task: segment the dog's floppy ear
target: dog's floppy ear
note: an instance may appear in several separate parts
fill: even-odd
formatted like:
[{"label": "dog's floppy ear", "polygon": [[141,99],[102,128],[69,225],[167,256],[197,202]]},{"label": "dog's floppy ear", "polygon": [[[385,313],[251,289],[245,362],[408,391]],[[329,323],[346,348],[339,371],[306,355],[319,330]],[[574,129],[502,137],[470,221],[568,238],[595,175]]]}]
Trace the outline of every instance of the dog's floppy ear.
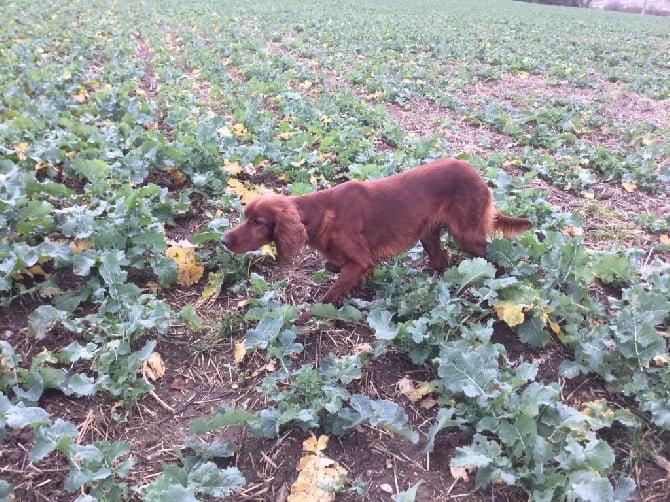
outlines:
[{"label": "dog's floppy ear", "polygon": [[277,248],[278,260],[284,263],[289,261],[295,257],[307,241],[307,233],[296,208],[293,204],[289,204],[277,213],[276,218],[273,239]]}]

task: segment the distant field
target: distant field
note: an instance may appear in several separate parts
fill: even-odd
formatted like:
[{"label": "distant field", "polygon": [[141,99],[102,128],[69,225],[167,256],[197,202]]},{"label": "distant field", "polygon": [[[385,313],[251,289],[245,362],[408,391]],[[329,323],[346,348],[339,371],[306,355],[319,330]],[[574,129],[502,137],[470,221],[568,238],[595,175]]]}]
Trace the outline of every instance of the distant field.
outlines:
[{"label": "distant field", "polygon": [[[662,501],[670,489],[670,199],[670,19],[497,0],[465,1],[224,1],[70,0],[0,1],[0,500],[195,500],[230,496],[234,500],[383,500],[623,500]],[[277,266],[271,246],[247,255],[230,255],[218,242],[223,232],[238,223],[245,203],[254,195],[272,192],[299,195],[350,180],[387,176],[444,156],[469,160],[489,183],[500,211],[532,219],[533,229],[511,241],[492,239],[486,260],[463,254],[445,234],[453,265],[441,276],[431,276],[420,246],[385,264],[338,309],[314,302],[335,279],[308,249],[290,266]]]}]

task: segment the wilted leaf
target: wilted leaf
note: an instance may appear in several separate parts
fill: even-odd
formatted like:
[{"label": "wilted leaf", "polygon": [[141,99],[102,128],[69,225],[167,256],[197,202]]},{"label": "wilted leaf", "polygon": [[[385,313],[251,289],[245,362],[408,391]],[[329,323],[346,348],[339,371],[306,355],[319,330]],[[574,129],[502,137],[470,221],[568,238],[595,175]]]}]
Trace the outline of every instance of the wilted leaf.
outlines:
[{"label": "wilted leaf", "polygon": [[633,192],[637,189],[637,185],[635,183],[631,182],[624,182],[623,181],[622,186],[626,192],[632,193]]},{"label": "wilted leaf", "polygon": [[234,123],[230,128],[231,132],[236,136],[240,137],[248,133],[248,131],[244,124],[240,123]]},{"label": "wilted leaf", "polygon": [[238,197],[243,204],[247,203],[259,194],[255,190],[246,188],[243,183],[239,180],[235,178],[230,178],[227,183],[227,185],[232,192]]},{"label": "wilted leaf", "polygon": [[524,311],[530,306],[521,304],[516,304],[512,302],[501,301],[495,303],[494,309],[499,319],[503,320],[511,327],[513,327],[523,323],[525,319]]},{"label": "wilted leaf", "polygon": [[179,186],[184,184],[188,180],[187,176],[182,173],[178,168],[174,167],[168,167],[163,170],[168,173],[170,176],[173,184]]},{"label": "wilted leaf", "polygon": [[177,284],[184,286],[189,286],[198,282],[204,273],[204,268],[199,262],[192,248],[173,246],[166,250],[166,256],[174,259],[178,266],[178,273]]}]

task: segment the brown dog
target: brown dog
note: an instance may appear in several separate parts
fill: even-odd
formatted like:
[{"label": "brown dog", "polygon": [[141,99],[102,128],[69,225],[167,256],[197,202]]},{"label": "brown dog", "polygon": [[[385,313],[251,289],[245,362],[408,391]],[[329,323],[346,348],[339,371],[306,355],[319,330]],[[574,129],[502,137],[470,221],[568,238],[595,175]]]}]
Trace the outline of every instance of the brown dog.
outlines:
[{"label": "brown dog", "polygon": [[375,263],[393,257],[421,240],[434,271],[441,272],[448,266],[448,256],[441,244],[441,232],[446,229],[462,251],[481,257],[486,255],[486,236],[498,232],[509,238],[531,227],[529,219],[504,216],[493,207],[491,191],[474,167],[465,162],[452,159],[441,159],[387,178],[365,182],[349,181],[332,188],[300,196],[269,195],[255,198],[245,207],[245,219],[241,224],[223,235],[222,242],[231,251],[241,253],[257,249],[274,240],[279,260],[284,261],[292,259],[305,244],[313,248],[327,260],[325,266],[328,270],[339,273],[339,277],[321,299],[323,303],[338,303],[350,289],[373,272]]}]

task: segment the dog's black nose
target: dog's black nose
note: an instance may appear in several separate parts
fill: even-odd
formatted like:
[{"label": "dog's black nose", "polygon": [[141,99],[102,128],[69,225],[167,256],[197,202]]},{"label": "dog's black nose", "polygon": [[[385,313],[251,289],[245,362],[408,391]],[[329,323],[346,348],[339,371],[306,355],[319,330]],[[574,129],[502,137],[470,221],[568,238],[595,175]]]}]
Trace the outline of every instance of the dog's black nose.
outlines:
[{"label": "dog's black nose", "polygon": [[221,237],[221,241],[225,247],[230,247],[232,240],[228,234],[226,233]]}]

